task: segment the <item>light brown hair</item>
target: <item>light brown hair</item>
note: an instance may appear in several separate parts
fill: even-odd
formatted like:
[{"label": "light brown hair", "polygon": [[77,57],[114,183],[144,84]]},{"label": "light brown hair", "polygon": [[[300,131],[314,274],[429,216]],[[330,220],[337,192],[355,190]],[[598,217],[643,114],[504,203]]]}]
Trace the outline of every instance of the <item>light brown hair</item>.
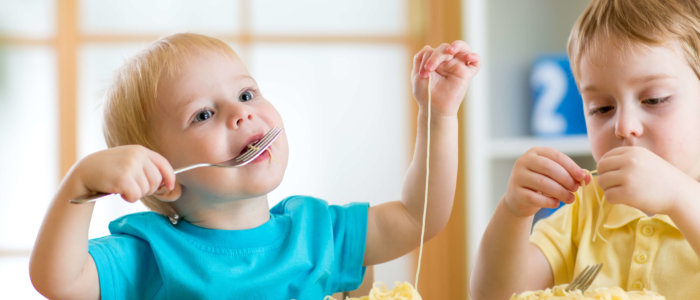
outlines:
[{"label": "light brown hair", "polygon": [[611,43],[623,50],[637,45],[662,46],[674,41],[678,42],[688,63],[700,79],[700,0],[593,0],[584,11],[572,29],[568,43],[568,52],[574,77],[579,78],[579,64],[582,57],[595,49],[599,43]]},{"label": "light brown hair", "polygon": [[[179,66],[195,55],[208,51],[212,51],[232,57],[237,57],[236,53],[224,42],[216,38],[190,33],[180,33],[161,38],[126,62],[116,73],[113,81],[104,98],[104,118],[103,131],[108,148],[122,145],[139,144],[158,152],[157,148],[153,143],[152,130],[149,125],[149,119],[157,98],[159,81],[167,76],[174,76],[179,70]],[[168,216],[173,216],[177,213],[172,206],[151,196],[140,199],[149,209]]]}]

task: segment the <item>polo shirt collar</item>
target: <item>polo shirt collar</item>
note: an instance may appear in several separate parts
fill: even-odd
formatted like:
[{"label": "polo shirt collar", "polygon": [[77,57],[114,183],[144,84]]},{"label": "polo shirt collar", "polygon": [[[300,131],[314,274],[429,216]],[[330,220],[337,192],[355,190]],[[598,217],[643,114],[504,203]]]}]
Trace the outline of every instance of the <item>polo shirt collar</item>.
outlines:
[{"label": "polo shirt collar", "polygon": [[640,210],[623,204],[611,204],[604,202],[611,207],[603,226],[605,229],[613,229],[620,228],[632,222],[644,218],[648,218],[655,219],[667,224],[673,228],[678,229],[669,216],[660,214],[655,215],[650,217]]}]

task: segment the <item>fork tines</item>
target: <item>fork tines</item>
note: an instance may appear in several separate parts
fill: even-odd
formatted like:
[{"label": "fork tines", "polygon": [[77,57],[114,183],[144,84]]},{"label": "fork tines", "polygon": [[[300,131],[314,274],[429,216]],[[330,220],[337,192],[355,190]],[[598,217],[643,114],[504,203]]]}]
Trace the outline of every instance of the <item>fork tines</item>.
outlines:
[{"label": "fork tines", "polygon": [[602,268],[602,264],[597,264],[595,265],[589,265],[566,287],[566,291],[578,290],[585,291],[591,284]]},{"label": "fork tines", "polygon": [[260,140],[253,145],[241,155],[235,158],[235,161],[239,162],[248,160],[257,157],[262,151],[266,150],[269,145],[276,139],[281,132],[283,128],[274,127]]}]

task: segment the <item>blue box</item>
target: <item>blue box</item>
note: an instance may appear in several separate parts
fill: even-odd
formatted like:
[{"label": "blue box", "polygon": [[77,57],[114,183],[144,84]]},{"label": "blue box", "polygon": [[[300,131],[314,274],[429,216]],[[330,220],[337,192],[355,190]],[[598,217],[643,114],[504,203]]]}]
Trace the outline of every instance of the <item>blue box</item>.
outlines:
[{"label": "blue box", "polygon": [[552,137],[566,135],[578,135],[586,133],[586,128],[583,109],[582,99],[576,85],[570,66],[568,58],[565,54],[549,54],[538,57],[532,67],[530,78],[530,85],[533,98],[530,123],[532,134],[541,137]]}]

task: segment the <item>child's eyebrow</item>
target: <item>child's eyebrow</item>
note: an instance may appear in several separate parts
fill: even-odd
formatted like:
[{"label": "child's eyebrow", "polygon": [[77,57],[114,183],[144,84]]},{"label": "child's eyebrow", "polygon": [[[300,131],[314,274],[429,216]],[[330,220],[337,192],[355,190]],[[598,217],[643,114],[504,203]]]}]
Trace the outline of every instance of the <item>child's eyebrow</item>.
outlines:
[{"label": "child's eyebrow", "polygon": [[249,75],[242,75],[234,77],[235,80],[240,80],[238,81],[246,80],[250,81],[255,84],[257,84],[257,83],[253,77]]},{"label": "child's eyebrow", "polygon": [[[194,93],[181,97],[177,104],[178,107],[176,111],[177,114],[183,114],[187,112],[194,103],[200,100],[205,99],[201,97],[203,96]],[[248,81],[253,84],[257,84],[253,77],[244,73],[243,75],[234,76],[232,80],[239,81]],[[243,84],[246,85],[248,84]]]},{"label": "child's eyebrow", "polygon": [[598,90],[598,88],[594,85],[587,85],[582,87],[581,86],[580,93],[593,92],[597,92]]},{"label": "child's eyebrow", "polygon": [[[186,105],[201,99],[202,96],[196,93],[189,93],[182,97],[181,98],[181,105]],[[255,83],[255,81],[253,77],[249,75],[243,74],[244,75],[239,75],[235,76],[231,79],[238,82],[243,81],[249,81],[253,83]]]},{"label": "child's eyebrow", "polygon": [[189,113],[200,106],[193,104],[196,100],[196,98],[189,98],[184,101],[178,104],[174,114],[173,115],[179,118],[183,117],[185,118],[189,118]]},{"label": "child's eyebrow", "polygon": [[676,77],[668,74],[659,73],[661,74],[652,74],[643,76],[635,77],[630,80],[631,83],[644,83],[657,80],[672,79],[676,79]]},{"label": "child's eyebrow", "polygon": [[[676,77],[668,74],[659,73],[661,74],[654,74],[639,76],[631,78],[628,82],[629,84],[636,85],[650,82],[660,80],[676,79]],[[581,93],[588,93],[586,92],[594,93],[599,91],[599,88],[594,84],[587,84],[589,85],[582,86],[580,90]]]}]

